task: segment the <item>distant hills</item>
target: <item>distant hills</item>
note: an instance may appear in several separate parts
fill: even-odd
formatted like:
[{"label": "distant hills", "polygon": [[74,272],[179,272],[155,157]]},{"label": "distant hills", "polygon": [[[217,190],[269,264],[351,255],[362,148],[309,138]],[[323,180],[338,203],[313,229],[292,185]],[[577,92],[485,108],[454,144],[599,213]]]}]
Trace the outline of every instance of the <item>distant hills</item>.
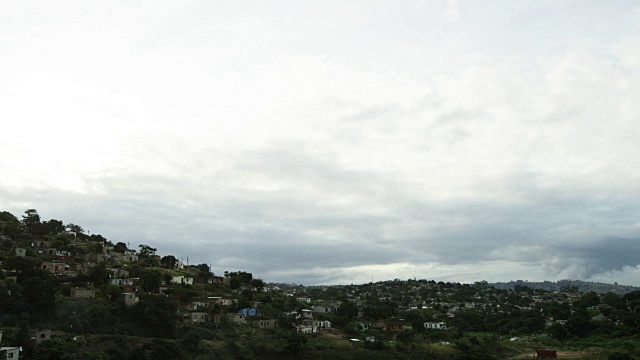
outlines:
[{"label": "distant hills", "polygon": [[552,291],[574,288],[580,292],[594,292],[600,294],[612,293],[620,295],[623,295],[630,292],[640,290],[640,287],[631,286],[625,285],[611,284],[578,280],[560,280],[555,282],[549,281],[537,282],[533,282],[525,280],[515,280],[517,281],[490,283],[490,285],[499,289],[513,289],[516,285],[525,286],[534,289],[542,289]]}]

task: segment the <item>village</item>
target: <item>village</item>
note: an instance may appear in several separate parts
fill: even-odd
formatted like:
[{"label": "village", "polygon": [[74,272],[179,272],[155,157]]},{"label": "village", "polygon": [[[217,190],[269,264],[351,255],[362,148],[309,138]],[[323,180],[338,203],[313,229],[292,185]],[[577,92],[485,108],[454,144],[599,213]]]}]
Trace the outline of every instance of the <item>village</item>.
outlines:
[{"label": "village", "polygon": [[[527,337],[541,336],[558,341],[605,332],[633,335],[640,326],[640,292],[631,292],[624,295],[583,293],[572,287],[554,291],[534,289],[519,281],[512,289],[497,289],[485,281],[467,284],[417,279],[400,279],[357,285],[311,286],[266,282],[243,270],[215,275],[207,264],[189,264],[171,255],[160,255],[152,246],[141,244],[135,249],[122,242],[112,243],[101,236],[83,234],[79,226],[64,227],[62,231],[48,234],[33,233],[34,224],[12,218],[4,213],[0,243],[3,252],[0,285],[2,311],[0,318],[2,325],[11,327],[1,344],[8,360],[22,356],[34,356],[45,341],[58,338],[67,341],[102,333],[153,338],[175,338],[198,327],[215,331],[242,328],[290,333],[288,347],[302,349],[308,340],[298,336],[344,340],[373,349],[383,349],[393,343],[409,346],[424,344],[454,349],[459,348],[462,340],[471,333],[491,333],[505,341],[516,343]],[[28,337],[19,331],[24,316],[29,319]],[[101,316],[94,313],[99,305],[113,309],[110,314]],[[156,318],[149,320],[148,315],[154,313]]]}]

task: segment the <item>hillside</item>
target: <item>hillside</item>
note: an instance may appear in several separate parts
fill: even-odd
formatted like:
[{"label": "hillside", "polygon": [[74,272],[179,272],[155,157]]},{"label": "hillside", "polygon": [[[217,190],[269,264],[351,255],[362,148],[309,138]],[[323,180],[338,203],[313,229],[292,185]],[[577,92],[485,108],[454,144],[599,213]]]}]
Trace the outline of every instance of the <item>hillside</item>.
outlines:
[{"label": "hillside", "polygon": [[[56,220],[42,221],[35,209],[28,209],[21,219],[5,211],[0,213],[0,324],[2,348],[7,358],[64,360],[179,359],[439,359],[458,360],[526,358],[537,348],[555,348],[561,356],[582,356],[591,359],[632,359],[640,354],[640,290],[619,295],[609,290],[617,285],[566,281],[549,284],[549,290],[533,288],[529,282],[518,282],[505,289],[483,282],[468,284],[420,279],[393,280],[357,285],[316,286],[269,283],[243,270],[214,275],[207,264],[185,265],[169,254],[158,254],[153,245],[141,244],[135,249],[96,234],[85,235],[81,226]],[[603,295],[590,291],[582,293],[578,285],[599,284]]]},{"label": "hillside", "polygon": [[577,291],[585,293],[590,292],[594,292],[598,294],[615,293],[613,294],[623,295],[631,292],[640,290],[639,287],[625,285],[611,284],[578,280],[561,280],[554,282],[548,281],[536,282],[520,280],[515,281],[492,283],[490,285],[496,288],[505,290],[514,289],[515,286],[526,286],[533,289],[540,289],[550,291],[558,291],[570,289],[576,289]]}]

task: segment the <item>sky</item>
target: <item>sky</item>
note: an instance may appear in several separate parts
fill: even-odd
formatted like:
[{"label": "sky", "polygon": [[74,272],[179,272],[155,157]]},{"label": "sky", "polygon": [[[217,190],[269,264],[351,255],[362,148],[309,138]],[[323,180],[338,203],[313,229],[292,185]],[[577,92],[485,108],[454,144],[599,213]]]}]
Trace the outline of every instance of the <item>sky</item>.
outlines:
[{"label": "sky", "polygon": [[580,279],[640,286],[640,18],[638,1],[475,1],[119,1],[32,1],[0,2],[0,208],[20,217],[26,209],[36,208],[42,218],[79,224],[88,232],[135,248],[144,243],[192,264],[209,263],[214,273],[245,270],[266,281],[305,284],[346,284],[412,278],[462,282],[487,281]]}]

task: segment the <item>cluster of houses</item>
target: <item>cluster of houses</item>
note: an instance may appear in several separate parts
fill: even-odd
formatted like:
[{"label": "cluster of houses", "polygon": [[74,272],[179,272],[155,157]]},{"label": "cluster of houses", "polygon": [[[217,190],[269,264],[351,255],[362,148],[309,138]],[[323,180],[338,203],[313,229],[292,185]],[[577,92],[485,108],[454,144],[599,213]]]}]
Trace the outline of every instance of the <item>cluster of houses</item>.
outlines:
[{"label": "cluster of houses", "polygon": [[[103,253],[85,255],[82,262],[78,262],[70,251],[54,249],[50,241],[38,240],[31,243],[33,251],[53,257],[56,259],[40,263],[41,269],[53,275],[74,276],[80,274],[90,274],[91,269],[102,263],[110,272],[109,284],[121,286],[124,290],[120,297],[126,306],[132,306],[139,301],[138,293],[139,278],[131,278],[125,264],[136,263],[141,257],[135,250],[126,249],[121,253],[115,252],[113,246],[105,245]],[[450,300],[459,289],[445,287],[433,282],[400,282],[403,294],[416,294],[414,299],[408,303],[402,304],[400,310],[418,310],[427,308],[438,309],[439,320],[444,320],[448,317],[455,317],[456,313],[463,309],[485,308],[493,306],[501,307],[490,299],[495,298],[492,287],[479,287],[475,293],[461,301]],[[263,317],[256,302],[250,307],[233,311],[227,310],[235,307],[235,300],[218,297],[208,297],[184,305],[181,312],[184,323],[218,323],[225,321],[240,325],[249,325],[259,328],[277,328],[279,323],[277,318]],[[308,308],[286,314],[298,333],[313,334],[332,326],[325,316],[314,317],[314,314],[336,314],[341,302],[317,304],[309,295],[295,297],[296,302],[308,304]],[[372,285],[367,293],[352,292],[347,294],[350,301],[354,301],[360,306],[372,299],[382,302],[394,299],[393,291],[398,291],[388,284]],[[399,319],[387,319],[368,323],[359,321],[358,326],[361,331],[375,330],[399,332],[412,327]],[[580,299],[581,294],[563,294],[555,292],[542,295],[533,293],[530,306],[549,301],[570,303]],[[193,285],[194,277],[185,274],[189,273],[190,268],[178,260],[172,270],[185,270],[178,275],[172,271],[171,283]],[[95,299],[96,290],[89,282],[86,287],[71,287],[70,297],[80,299]],[[424,322],[424,328],[434,330],[448,330],[447,324],[443,321]],[[211,276],[207,281],[211,284],[230,286],[230,277]],[[26,248],[15,248],[15,256],[25,257],[27,253]],[[266,286],[263,291],[280,290],[274,286]],[[513,305],[526,310],[530,305]],[[163,285],[160,289],[161,296],[167,288]],[[361,312],[358,318],[365,318]],[[295,296],[295,291],[288,295]],[[158,261],[161,257],[154,255]]]},{"label": "cluster of houses", "polygon": [[[44,341],[51,339],[52,333],[51,329],[36,329],[31,331],[30,335],[30,339],[37,344],[39,344]],[[19,359],[20,355],[20,352],[22,352],[22,347],[14,346],[0,346],[0,354],[4,353],[6,359]],[[3,332],[0,330],[0,345],[2,342]]]}]

